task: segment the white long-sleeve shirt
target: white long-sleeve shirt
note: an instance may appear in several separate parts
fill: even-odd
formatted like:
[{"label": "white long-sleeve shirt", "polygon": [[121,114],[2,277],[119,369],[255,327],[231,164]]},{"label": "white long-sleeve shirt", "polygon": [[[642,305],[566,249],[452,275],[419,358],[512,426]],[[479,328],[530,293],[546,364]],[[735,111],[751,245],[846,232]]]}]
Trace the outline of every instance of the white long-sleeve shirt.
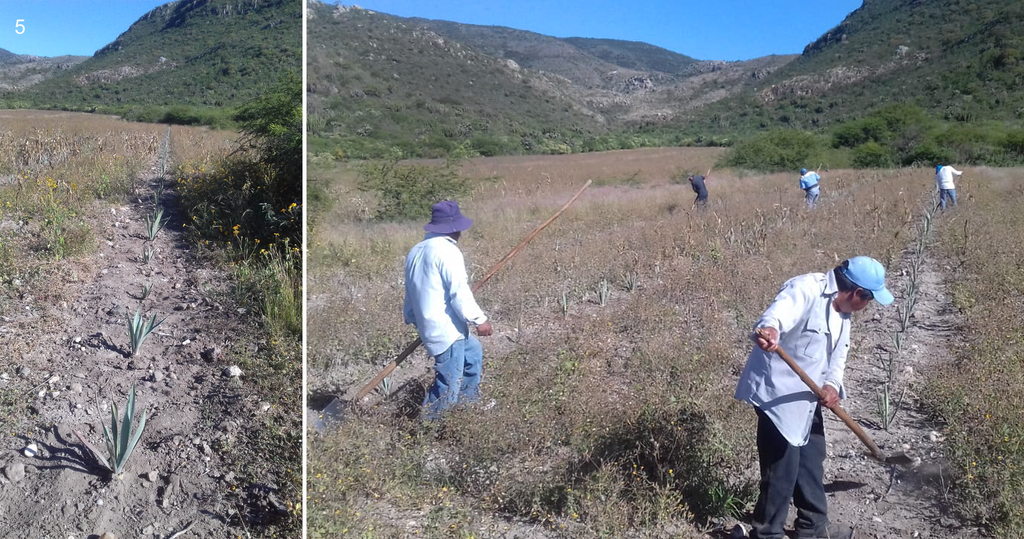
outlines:
[{"label": "white long-sleeve shirt", "polygon": [[958,177],[962,175],[962,172],[957,170],[949,165],[947,165],[940,168],[936,175],[936,181],[939,189],[954,189],[953,175]]},{"label": "white long-sleeve shirt", "polygon": [[405,263],[405,284],[404,315],[405,323],[414,325],[429,354],[434,357],[442,353],[458,340],[467,338],[469,333],[468,322],[481,325],[488,319],[476,302],[469,284],[463,256],[454,239],[444,234],[428,233],[424,239],[410,250]]},{"label": "white long-sleeve shirt", "polygon": [[[773,302],[756,323],[754,327],[772,327],[779,331],[779,344],[820,387],[827,384],[836,388],[841,398],[845,397],[843,379],[849,346],[850,315],[837,312],[832,305],[838,291],[834,273],[830,271],[826,273],[811,273],[792,278],[783,285]],[[748,358],[737,387],[735,398],[753,405],[765,412],[788,442],[796,447],[807,443],[818,399],[791,368],[775,352],[767,352],[755,345]]]}]

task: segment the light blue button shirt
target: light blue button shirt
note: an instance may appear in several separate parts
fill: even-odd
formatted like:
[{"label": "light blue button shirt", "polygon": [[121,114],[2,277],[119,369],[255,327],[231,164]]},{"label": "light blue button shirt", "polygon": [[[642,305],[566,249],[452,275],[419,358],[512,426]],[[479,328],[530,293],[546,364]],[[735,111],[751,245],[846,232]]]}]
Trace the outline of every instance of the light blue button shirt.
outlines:
[{"label": "light blue button shirt", "polygon": [[816,172],[810,171],[800,177],[800,188],[805,191],[812,186],[814,186],[811,190],[811,192],[817,192],[818,188],[818,184],[820,180],[820,176]]},{"label": "light blue button shirt", "polygon": [[483,323],[488,319],[476,302],[469,284],[463,256],[454,239],[447,235],[428,233],[423,241],[414,246],[406,257],[405,268],[405,284],[404,315],[405,323],[414,325],[429,354],[434,357],[444,352],[456,341],[468,337],[468,321],[478,325]]},{"label": "light blue button shirt", "polygon": [[[841,398],[845,398],[843,379],[849,346],[850,315],[838,312],[831,306],[838,291],[833,271],[825,273],[811,273],[792,278],[785,283],[772,303],[757,322],[755,327],[773,327],[780,331],[779,344],[820,387],[826,384],[836,387]],[[807,443],[818,399],[791,368],[774,352],[769,353],[755,345],[748,358],[737,387],[735,398],[753,405],[765,412],[788,442],[796,447]]]}]

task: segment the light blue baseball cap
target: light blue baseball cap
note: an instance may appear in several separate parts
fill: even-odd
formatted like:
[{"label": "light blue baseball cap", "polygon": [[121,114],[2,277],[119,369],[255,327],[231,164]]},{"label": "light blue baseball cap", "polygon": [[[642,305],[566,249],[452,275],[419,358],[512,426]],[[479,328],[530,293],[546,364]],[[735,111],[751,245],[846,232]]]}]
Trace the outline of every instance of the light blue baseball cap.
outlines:
[{"label": "light blue baseball cap", "polygon": [[872,292],[875,300],[884,305],[892,304],[894,297],[885,287],[885,270],[881,263],[872,258],[865,256],[857,256],[849,259],[846,267],[842,269],[842,273],[852,282],[859,287]]}]

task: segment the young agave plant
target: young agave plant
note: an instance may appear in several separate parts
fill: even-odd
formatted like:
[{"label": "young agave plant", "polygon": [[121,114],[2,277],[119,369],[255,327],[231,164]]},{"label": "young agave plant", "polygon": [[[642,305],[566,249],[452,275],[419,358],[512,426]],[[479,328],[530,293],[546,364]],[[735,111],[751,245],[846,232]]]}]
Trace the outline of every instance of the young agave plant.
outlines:
[{"label": "young agave plant", "polygon": [[154,215],[145,217],[146,230],[149,241],[153,241],[158,233],[163,227],[169,219],[163,219],[163,209],[161,206],[157,206],[154,210]]},{"label": "young agave plant", "polygon": [[640,277],[638,272],[634,271],[628,271],[622,276],[625,289],[630,292],[636,291],[639,287],[640,281]]},{"label": "young agave plant", "polygon": [[596,292],[599,305],[603,306],[607,304],[610,294],[608,280],[603,280],[598,283]]},{"label": "young agave plant", "polygon": [[159,182],[153,194],[153,200],[155,205],[159,206],[160,200],[162,197],[164,190],[164,179],[161,177]]},{"label": "young agave plant", "polygon": [[138,443],[144,430],[148,413],[144,410],[136,428],[133,434],[132,425],[135,413],[135,388],[133,384],[130,392],[122,421],[119,429],[117,420],[118,412],[116,403],[112,403],[110,428],[103,426],[106,444],[107,456],[105,457],[77,431],[74,432],[81,442],[85,445],[98,461],[102,464],[114,475],[120,477],[123,472],[124,467]]},{"label": "young agave plant", "polygon": [[148,282],[142,285],[142,289],[140,297],[142,301],[146,299],[150,296],[152,289],[152,283]]},{"label": "young agave plant", "polygon": [[147,245],[142,254],[142,259],[143,263],[148,264],[152,259],[155,253],[154,249],[151,246]]},{"label": "young agave plant", "polygon": [[392,388],[392,381],[391,377],[384,377],[378,385],[376,389],[381,395],[385,398],[390,395]]},{"label": "young agave plant", "polygon": [[128,322],[128,326],[130,337],[131,355],[133,356],[137,354],[147,336],[164,321],[156,322],[154,314],[151,319],[147,321],[140,316],[140,310],[137,310],[133,318],[129,318]]}]

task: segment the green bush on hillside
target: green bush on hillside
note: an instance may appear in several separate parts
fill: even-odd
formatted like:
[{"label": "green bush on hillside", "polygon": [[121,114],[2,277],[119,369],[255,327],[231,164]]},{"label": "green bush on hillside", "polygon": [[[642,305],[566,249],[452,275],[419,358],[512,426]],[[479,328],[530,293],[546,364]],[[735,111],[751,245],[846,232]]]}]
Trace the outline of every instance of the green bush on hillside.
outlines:
[{"label": "green bush on hillside", "polygon": [[[301,80],[294,72],[288,72],[274,89],[240,108],[234,118],[239,123],[243,136],[239,145],[257,152],[264,162],[274,167],[280,181],[275,187],[275,196],[282,197],[278,202],[291,202],[301,197],[302,155],[302,89]],[[288,200],[287,196],[294,196],[294,200]]]},{"label": "green bush on hillside", "polygon": [[471,193],[471,186],[468,180],[460,175],[459,166],[453,161],[448,161],[444,166],[434,166],[414,164],[400,164],[395,161],[379,161],[364,164],[359,171],[360,176],[359,189],[377,194],[378,201],[374,217],[379,220],[420,220],[429,218],[432,204],[444,199],[458,199]]},{"label": "green bush on hillside", "polygon": [[236,288],[244,304],[251,305],[263,316],[267,328],[275,337],[282,335],[298,336],[301,331],[301,290],[302,200],[302,119],[301,80],[291,74],[282,78],[278,84],[239,110],[234,119],[240,124],[243,136],[235,153],[210,167],[208,163],[179,163],[177,189],[182,205],[189,213],[188,229],[192,240],[201,245],[224,245],[238,262],[234,267],[239,284]]},{"label": "green bush on hillside", "polygon": [[1001,145],[1006,152],[1017,159],[1024,159],[1024,129],[1017,129],[1006,133],[1001,143]]},{"label": "green bush on hillside", "polygon": [[930,141],[926,141],[917,146],[908,154],[901,159],[901,164],[909,166],[931,166],[943,163],[952,163],[956,160],[953,152]]},{"label": "green bush on hillside", "polygon": [[891,152],[889,149],[874,141],[868,141],[856,147],[853,151],[853,165],[858,168],[884,168],[893,166],[893,160]]},{"label": "green bush on hillside", "polygon": [[819,137],[809,132],[790,130],[774,130],[738,143],[726,154],[725,161],[727,165],[755,170],[774,171],[797,170],[821,155],[823,143]]},{"label": "green bush on hillside", "polygon": [[933,133],[932,139],[939,146],[946,149],[955,162],[962,163],[980,163],[1003,164],[1005,160],[1005,153],[1000,143],[1004,141],[1005,137],[999,128],[982,125],[967,125],[953,124]]}]

